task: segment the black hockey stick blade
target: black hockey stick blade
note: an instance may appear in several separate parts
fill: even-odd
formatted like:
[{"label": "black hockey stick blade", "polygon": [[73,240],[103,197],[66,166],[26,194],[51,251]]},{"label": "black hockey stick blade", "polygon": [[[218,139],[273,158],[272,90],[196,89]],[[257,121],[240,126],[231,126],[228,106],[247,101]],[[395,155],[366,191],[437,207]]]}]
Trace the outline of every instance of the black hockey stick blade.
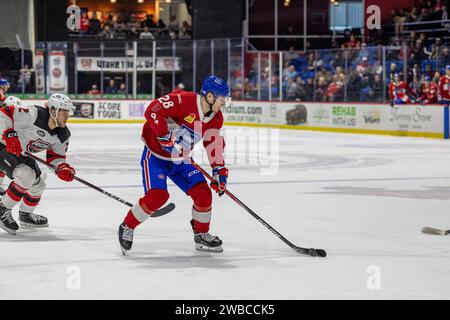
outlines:
[{"label": "black hockey stick blade", "polygon": [[423,227],[421,231],[422,231],[422,233],[437,235],[448,235],[450,234],[450,230],[436,229],[437,228],[427,227]]},{"label": "black hockey stick blade", "polygon": [[302,254],[309,255],[313,257],[317,256],[320,257],[326,257],[327,254],[325,250],[324,249],[320,249],[310,248],[310,249],[294,246],[293,249],[299,253]]},{"label": "black hockey stick blade", "polygon": [[161,208],[155,211],[150,217],[154,218],[159,217],[165,215],[169,213],[175,209],[175,205],[174,203],[170,203],[164,207]]}]

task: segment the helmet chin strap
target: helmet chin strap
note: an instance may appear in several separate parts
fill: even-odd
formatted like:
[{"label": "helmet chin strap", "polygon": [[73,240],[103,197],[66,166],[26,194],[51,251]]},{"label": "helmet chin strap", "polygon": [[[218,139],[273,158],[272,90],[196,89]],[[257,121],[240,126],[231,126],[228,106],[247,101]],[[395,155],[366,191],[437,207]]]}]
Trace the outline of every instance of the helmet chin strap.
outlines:
[{"label": "helmet chin strap", "polygon": [[213,110],[213,108],[212,108],[216,101],[216,98],[211,105],[210,103],[209,103],[205,95],[205,100],[208,105],[209,105],[210,109],[207,113],[203,114],[207,117],[208,117],[212,114]]},{"label": "helmet chin strap", "polygon": [[59,123],[58,125],[57,119],[59,111],[59,109],[58,111],[55,107],[55,112],[56,114],[55,118],[50,111],[50,116],[53,120],[56,126],[56,128],[59,128]]}]

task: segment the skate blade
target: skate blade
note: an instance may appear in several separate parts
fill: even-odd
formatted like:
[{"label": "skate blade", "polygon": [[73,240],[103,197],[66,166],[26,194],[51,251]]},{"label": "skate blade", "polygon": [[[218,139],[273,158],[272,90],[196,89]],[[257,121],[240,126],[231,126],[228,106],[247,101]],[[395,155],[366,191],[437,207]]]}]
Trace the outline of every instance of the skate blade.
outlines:
[{"label": "skate blade", "polygon": [[422,233],[424,233],[436,235],[447,235],[449,234],[449,230],[443,230],[429,227],[426,227],[422,228]]},{"label": "skate blade", "polygon": [[124,256],[125,256],[128,250],[124,249],[121,245],[120,247],[121,251]]},{"label": "skate blade", "polygon": [[214,247],[210,247],[200,244],[196,244],[195,246],[196,250],[200,251],[211,252],[223,252],[223,250],[222,246]]},{"label": "skate blade", "polygon": [[7,227],[0,222],[0,228],[1,228],[10,234],[15,235],[16,235],[16,230],[11,229]]},{"label": "skate blade", "polygon": [[25,222],[23,222],[19,221],[19,225],[26,228],[44,228],[49,226],[49,224],[48,223],[44,225],[38,225]]}]

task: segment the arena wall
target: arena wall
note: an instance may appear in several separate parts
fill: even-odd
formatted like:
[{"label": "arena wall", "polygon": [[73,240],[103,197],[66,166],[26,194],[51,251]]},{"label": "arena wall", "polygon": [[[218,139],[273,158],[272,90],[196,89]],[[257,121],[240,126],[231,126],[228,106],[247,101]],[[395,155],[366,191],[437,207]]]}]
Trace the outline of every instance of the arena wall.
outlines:
[{"label": "arena wall", "polygon": [[[387,104],[365,103],[320,103],[298,102],[250,101],[233,101],[231,105],[223,109],[225,125],[280,128],[287,129],[372,134],[437,138],[448,139],[449,135],[449,112],[448,107],[437,105],[404,105],[392,107]],[[148,100],[90,100],[73,100],[76,107],[74,117],[69,121],[73,123],[143,123],[143,114],[149,102]],[[32,104],[43,105],[46,100],[22,100],[25,105]]]}]

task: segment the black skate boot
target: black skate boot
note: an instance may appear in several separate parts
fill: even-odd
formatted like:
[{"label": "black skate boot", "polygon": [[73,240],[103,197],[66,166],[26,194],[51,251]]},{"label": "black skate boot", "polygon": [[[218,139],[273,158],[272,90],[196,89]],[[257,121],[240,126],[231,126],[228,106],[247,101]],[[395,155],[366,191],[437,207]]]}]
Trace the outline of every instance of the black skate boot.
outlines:
[{"label": "black skate boot", "polygon": [[19,211],[19,222],[21,226],[29,227],[34,228],[39,228],[48,227],[48,219],[44,216],[32,213],[22,212],[24,211]]},{"label": "black skate boot", "polygon": [[4,229],[4,230],[13,235],[16,235],[16,231],[20,228],[16,222],[12,216],[11,209],[8,209],[1,204],[0,205],[0,228]]},{"label": "black skate boot", "polygon": [[118,232],[118,236],[121,249],[121,250],[124,256],[125,255],[127,251],[131,249],[132,247],[134,230],[130,228],[124,223],[122,223],[119,227]]},{"label": "black skate boot", "polygon": [[194,232],[194,239],[195,247],[197,250],[204,251],[223,252],[222,244],[222,240],[216,236],[212,236],[209,232],[203,233],[199,233],[195,231],[194,226],[194,221],[193,218],[190,222],[193,230]]}]

